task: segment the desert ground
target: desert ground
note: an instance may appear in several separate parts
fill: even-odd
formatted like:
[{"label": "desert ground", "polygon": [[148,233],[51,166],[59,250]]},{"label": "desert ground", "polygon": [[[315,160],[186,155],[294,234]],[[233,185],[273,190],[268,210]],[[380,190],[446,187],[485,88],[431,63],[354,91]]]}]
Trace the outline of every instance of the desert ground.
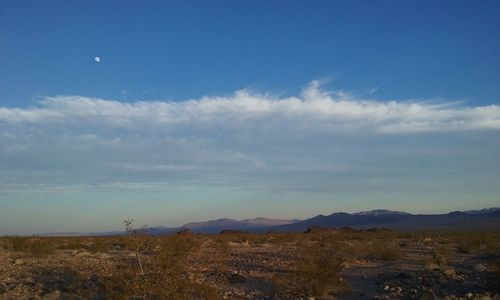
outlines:
[{"label": "desert ground", "polygon": [[315,228],[306,233],[280,233],[252,234],[240,232],[228,232],[224,234],[198,235],[188,231],[168,236],[150,236],[142,234],[140,230],[131,230],[128,235],[113,237],[0,237],[0,299],[7,299],[399,299],[500,299],[500,232],[395,232],[383,229],[363,230],[344,229],[330,230]]}]

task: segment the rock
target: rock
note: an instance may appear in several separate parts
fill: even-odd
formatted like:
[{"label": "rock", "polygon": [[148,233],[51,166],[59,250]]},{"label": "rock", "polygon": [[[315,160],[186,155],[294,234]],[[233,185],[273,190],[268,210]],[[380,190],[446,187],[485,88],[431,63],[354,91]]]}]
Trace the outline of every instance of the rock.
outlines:
[{"label": "rock", "polygon": [[14,264],[17,265],[22,265],[26,262],[22,259],[15,259]]},{"label": "rock", "polygon": [[90,253],[86,251],[83,251],[78,253],[74,256],[77,257],[85,257],[90,256]]},{"label": "rock", "polygon": [[473,269],[476,271],[481,272],[485,272],[483,271],[487,270],[486,266],[485,266],[482,264],[477,264],[473,266]]},{"label": "rock", "polygon": [[453,268],[449,267],[446,267],[442,270],[443,274],[444,274],[449,277],[453,276],[457,273],[456,272]]},{"label": "rock", "polygon": [[473,296],[473,294],[469,292],[470,293],[468,293],[464,296],[468,299],[471,299]]}]

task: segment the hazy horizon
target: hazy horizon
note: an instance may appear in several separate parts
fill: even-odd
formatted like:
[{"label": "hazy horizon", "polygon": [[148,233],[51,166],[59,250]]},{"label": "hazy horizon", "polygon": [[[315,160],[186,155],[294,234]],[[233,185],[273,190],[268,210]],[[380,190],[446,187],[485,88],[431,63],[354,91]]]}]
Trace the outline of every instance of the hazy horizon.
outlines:
[{"label": "hazy horizon", "polygon": [[352,1],[278,2],[219,1],[215,3],[191,1],[126,1],[81,1],[49,3],[39,1],[3,2],[0,6],[0,171],[0,235],[54,232],[88,232],[121,229],[122,218],[134,218],[139,225],[176,226],[189,222],[223,218],[241,219],[259,217],[302,219],[340,211],[355,212],[382,208],[420,214],[500,207],[500,60],[497,53],[500,48],[500,3],[495,1],[423,1],[415,2],[377,1],[370,3]]}]

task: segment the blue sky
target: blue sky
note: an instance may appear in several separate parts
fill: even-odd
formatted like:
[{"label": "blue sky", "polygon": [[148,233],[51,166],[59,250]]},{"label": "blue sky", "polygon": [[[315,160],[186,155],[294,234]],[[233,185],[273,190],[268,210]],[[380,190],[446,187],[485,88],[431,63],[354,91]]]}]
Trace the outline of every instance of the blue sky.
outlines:
[{"label": "blue sky", "polygon": [[421,212],[432,212],[500,206],[500,56],[500,2],[494,1],[219,1],[1,1],[0,10],[0,234],[58,231],[95,231],[119,228],[122,217],[135,217],[140,224],[169,225],[220,217],[308,217],[314,214],[384,208]]}]

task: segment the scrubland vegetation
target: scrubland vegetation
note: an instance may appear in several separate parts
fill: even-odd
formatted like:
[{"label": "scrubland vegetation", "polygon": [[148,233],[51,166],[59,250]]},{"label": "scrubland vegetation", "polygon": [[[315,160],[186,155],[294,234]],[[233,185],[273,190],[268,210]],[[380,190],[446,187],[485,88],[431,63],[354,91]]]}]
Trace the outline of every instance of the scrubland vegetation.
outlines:
[{"label": "scrubland vegetation", "polygon": [[276,233],[260,234],[238,233],[215,235],[198,235],[190,233],[168,236],[148,236],[129,223],[129,235],[113,237],[4,237],[0,239],[0,298],[11,299],[27,298],[40,299],[271,299],[305,299],[312,297],[318,299],[355,298],[419,299],[423,297],[459,297],[470,299],[477,297],[492,297],[500,292],[500,232],[459,233],[443,232],[398,233],[385,230],[358,231],[349,229],[303,233]]}]

